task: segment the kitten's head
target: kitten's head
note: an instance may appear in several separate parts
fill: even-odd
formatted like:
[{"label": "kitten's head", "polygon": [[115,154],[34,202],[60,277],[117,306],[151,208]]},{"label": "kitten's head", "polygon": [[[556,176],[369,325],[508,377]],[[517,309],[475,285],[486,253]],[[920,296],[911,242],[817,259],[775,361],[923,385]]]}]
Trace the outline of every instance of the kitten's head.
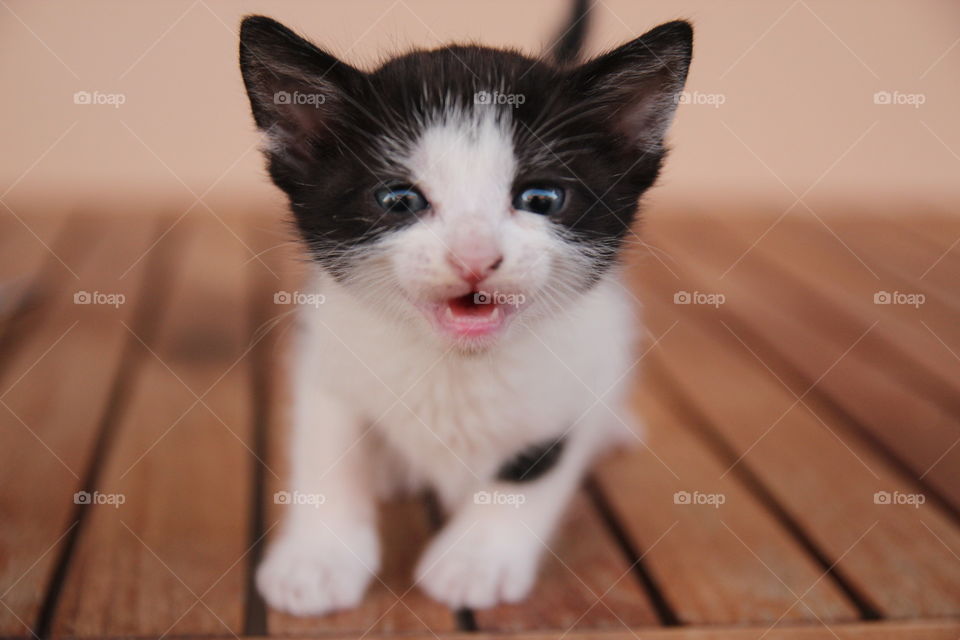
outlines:
[{"label": "kitten's head", "polygon": [[692,49],[692,30],[687,22],[671,22],[583,65],[560,67],[513,52],[473,46],[454,46],[405,54],[367,73],[347,65],[267,17],[248,17],[241,26],[240,63],[257,125],[266,134],[269,171],[275,183],[288,194],[298,227],[316,262],[351,291],[398,322],[412,324],[462,348],[475,349],[493,345],[515,322],[534,323],[541,315],[567,312],[613,263],[637,213],[638,197],[655,182],[665,152],[663,141],[686,76]]}]

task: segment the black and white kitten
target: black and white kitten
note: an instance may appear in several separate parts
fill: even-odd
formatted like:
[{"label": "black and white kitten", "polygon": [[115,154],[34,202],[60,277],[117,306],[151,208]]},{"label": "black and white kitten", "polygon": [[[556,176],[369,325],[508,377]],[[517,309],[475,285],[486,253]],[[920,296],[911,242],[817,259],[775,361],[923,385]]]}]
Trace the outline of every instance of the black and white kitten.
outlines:
[{"label": "black and white kitten", "polygon": [[348,65],[267,17],[252,16],[241,24],[240,63],[256,123],[265,134],[270,176],[286,194],[315,269],[311,290],[323,293],[323,304],[301,310],[292,381],[291,504],[258,572],[257,585],[270,606],[305,616],[357,605],[380,563],[374,502],[393,491],[432,488],[450,517],[422,556],[414,576],[422,590],[453,607],[487,607],[524,598],[533,586],[539,558],[565,505],[597,451],[625,433],[625,383],[634,362],[629,349],[637,326],[616,268],[618,255],[637,213],[638,199],[655,181],[664,155],[663,140],[685,80],[693,48],[689,23],[673,21],[584,64],[575,63],[579,25],[544,60],[481,46],[451,46],[405,54],[366,72]]}]

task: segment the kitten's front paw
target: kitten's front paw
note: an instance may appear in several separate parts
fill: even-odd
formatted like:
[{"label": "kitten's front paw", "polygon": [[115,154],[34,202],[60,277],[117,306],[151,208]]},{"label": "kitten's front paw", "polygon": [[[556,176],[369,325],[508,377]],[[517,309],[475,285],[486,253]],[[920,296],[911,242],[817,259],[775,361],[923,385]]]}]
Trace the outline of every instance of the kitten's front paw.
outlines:
[{"label": "kitten's front paw", "polygon": [[508,531],[509,527],[487,527],[480,523],[464,532],[462,527],[449,527],[443,530],[427,549],[420,560],[416,572],[416,579],[419,585],[428,595],[452,608],[466,607],[479,609],[492,607],[502,602],[515,603],[526,597],[535,582],[539,557],[540,545],[528,532]]},{"label": "kitten's front paw", "polygon": [[378,569],[379,557],[379,546],[376,534],[372,529],[363,528],[338,537],[325,530],[306,535],[302,533],[281,536],[269,548],[265,558],[257,570],[256,583],[260,593],[272,608],[300,616],[320,615],[336,610],[354,607],[360,602],[371,579]]}]

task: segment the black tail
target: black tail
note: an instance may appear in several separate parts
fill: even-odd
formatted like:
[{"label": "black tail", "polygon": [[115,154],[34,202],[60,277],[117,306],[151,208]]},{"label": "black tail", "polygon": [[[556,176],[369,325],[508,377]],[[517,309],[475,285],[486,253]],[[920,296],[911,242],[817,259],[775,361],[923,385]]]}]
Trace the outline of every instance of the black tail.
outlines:
[{"label": "black tail", "polygon": [[573,64],[579,60],[582,54],[588,29],[589,13],[592,7],[590,0],[572,0],[572,12],[562,31],[548,52],[548,57],[556,64],[562,66]]}]

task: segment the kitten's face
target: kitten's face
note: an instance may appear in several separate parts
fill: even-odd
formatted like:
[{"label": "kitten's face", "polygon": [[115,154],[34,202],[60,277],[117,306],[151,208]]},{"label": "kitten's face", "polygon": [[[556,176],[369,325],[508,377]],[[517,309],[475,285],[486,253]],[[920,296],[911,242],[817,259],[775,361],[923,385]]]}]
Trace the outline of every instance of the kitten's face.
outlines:
[{"label": "kitten's face", "polygon": [[378,244],[396,289],[423,316],[433,329],[459,342],[475,345],[496,338],[523,308],[526,315],[555,293],[546,287],[556,277],[559,262],[570,259],[571,247],[560,241],[546,215],[514,207],[517,189],[523,189],[531,198],[532,189],[516,186],[519,170],[509,119],[493,109],[444,113],[425,126],[402,161],[407,179],[429,206],[416,214],[416,221]]},{"label": "kitten's face", "polygon": [[636,213],[638,197],[654,182],[664,153],[662,139],[683,83],[690,54],[690,29],[685,23],[672,23],[583,66],[562,70],[511,52],[474,47],[451,47],[429,52],[415,52],[391,61],[371,73],[363,73],[337,61],[267,18],[248,18],[241,34],[241,61],[257,124],[268,133],[270,170],[275,182],[288,193],[299,227],[317,262],[358,296],[383,311],[389,320],[413,325],[459,347],[476,350],[495,344],[516,323],[531,324],[545,314],[566,313],[612,264]]}]

